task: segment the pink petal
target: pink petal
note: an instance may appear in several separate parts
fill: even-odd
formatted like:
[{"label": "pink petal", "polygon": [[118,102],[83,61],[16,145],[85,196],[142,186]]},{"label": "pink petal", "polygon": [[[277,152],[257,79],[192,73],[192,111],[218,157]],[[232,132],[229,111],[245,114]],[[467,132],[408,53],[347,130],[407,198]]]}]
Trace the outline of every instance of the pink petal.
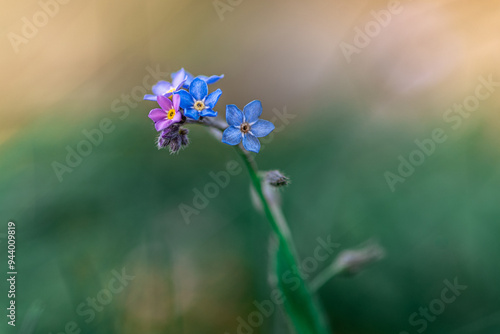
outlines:
[{"label": "pink petal", "polygon": [[159,108],[154,108],[156,109],[151,110],[148,116],[151,119],[155,122],[162,120],[163,120],[167,117],[167,113],[163,110]]},{"label": "pink petal", "polygon": [[155,123],[155,129],[158,131],[160,131],[166,128],[172,124],[173,123],[172,120],[162,120],[164,121],[159,121]]},{"label": "pink petal", "polygon": [[175,115],[172,120],[173,123],[177,123],[181,121],[182,117],[182,115],[180,111],[177,111]]},{"label": "pink petal", "polygon": [[165,97],[161,95],[157,97],[157,101],[159,105],[160,105],[163,110],[167,111],[171,109],[172,109],[172,101],[168,98]]},{"label": "pink petal", "polygon": [[179,109],[180,99],[180,95],[176,94],[175,93],[172,99],[173,101],[173,106],[175,111],[178,111]]}]

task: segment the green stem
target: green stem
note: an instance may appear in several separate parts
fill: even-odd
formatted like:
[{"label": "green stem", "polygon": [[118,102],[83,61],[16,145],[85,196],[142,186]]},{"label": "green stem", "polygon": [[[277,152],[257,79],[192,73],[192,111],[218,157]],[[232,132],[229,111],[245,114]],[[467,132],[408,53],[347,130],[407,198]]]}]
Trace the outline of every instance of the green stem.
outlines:
[{"label": "green stem", "polygon": [[[279,247],[276,256],[282,258],[285,262],[285,267],[281,267],[277,271],[284,269],[287,271],[295,271],[300,267],[298,254],[295,247],[289,227],[278,203],[271,203],[264,194],[262,184],[257,165],[251,155],[242,148],[241,144],[235,147],[238,153],[242,159],[249,173],[252,185],[262,205],[263,211],[279,241]],[[293,312],[302,312],[300,318],[293,321],[296,331],[302,334],[324,334],[329,333],[328,325],[324,319],[324,313],[314,294],[299,273],[293,277],[299,281],[298,286],[293,290],[288,289],[287,293],[293,293],[287,297],[295,300]],[[199,124],[222,132],[227,128],[227,124],[210,118],[204,118],[197,121],[186,120],[185,124]],[[283,288],[284,282],[278,281],[278,285]]]},{"label": "green stem", "polygon": [[237,151],[244,162],[249,172],[252,184],[262,204],[265,216],[269,221],[273,230],[278,237],[279,240],[287,250],[290,255],[294,260],[294,262],[298,262],[298,258],[288,225],[280,209],[277,205],[269,203],[263,192],[261,180],[258,174],[258,168],[253,158],[239,146],[235,146]]},{"label": "green stem", "polygon": [[[292,271],[292,268],[300,268],[299,259],[289,227],[280,207],[277,203],[270,202],[266,197],[263,191],[262,183],[257,166],[254,160],[247,151],[243,150],[241,146],[237,146],[236,150],[244,162],[248,170],[254,189],[262,204],[263,211],[279,241],[279,248],[287,264],[287,269]],[[316,328],[315,334],[326,333],[326,324],[323,319],[323,311],[315,298],[314,293],[300,275],[295,276],[300,282],[300,286],[304,286],[302,292],[306,294],[304,301],[308,306],[304,305],[304,309],[313,310],[315,320],[312,321],[316,324],[314,327],[320,326],[322,329]]]}]

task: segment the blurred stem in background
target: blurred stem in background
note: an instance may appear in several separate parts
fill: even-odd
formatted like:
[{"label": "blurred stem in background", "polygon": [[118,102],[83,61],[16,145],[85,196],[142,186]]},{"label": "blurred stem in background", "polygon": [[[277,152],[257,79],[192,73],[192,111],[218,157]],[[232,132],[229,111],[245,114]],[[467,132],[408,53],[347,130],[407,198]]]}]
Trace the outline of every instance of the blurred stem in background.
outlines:
[{"label": "blurred stem in background", "polygon": [[372,240],[370,240],[361,245],[356,249],[349,249],[342,252],[338,255],[334,262],[333,262],[313,279],[310,284],[312,291],[316,292],[320,288],[328,281],[335,276],[353,276],[357,274],[361,271],[368,265],[381,259],[385,256],[385,251],[378,243]]}]

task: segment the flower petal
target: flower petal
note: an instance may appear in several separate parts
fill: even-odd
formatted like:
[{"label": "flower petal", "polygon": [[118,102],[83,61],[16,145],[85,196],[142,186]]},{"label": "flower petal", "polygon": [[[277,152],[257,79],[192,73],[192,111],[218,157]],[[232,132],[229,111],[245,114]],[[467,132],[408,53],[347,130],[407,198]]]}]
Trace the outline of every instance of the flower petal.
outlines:
[{"label": "flower petal", "polygon": [[180,103],[180,99],[181,99],[179,95],[178,94],[174,94],[176,95],[173,95],[172,100],[173,107],[175,111],[178,111],[179,109]]},{"label": "flower petal", "polygon": [[182,87],[185,82],[187,78],[187,77],[183,68],[182,69],[178,71],[176,76],[174,79],[173,77],[172,86],[175,90],[177,90]]},{"label": "flower petal", "polygon": [[207,96],[208,92],[208,87],[206,82],[198,78],[195,78],[190,85],[189,90],[190,94],[192,95],[195,100],[202,100]]},{"label": "flower petal", "polygon": [[236,105],[227,105],[226,108],[226,119],[227,123],[231,126],[235,126],[239,127],[243,121],[243,113],[238,109]]},{"label": "flower petal", "polygon": [[187,108],[184,113],[186,117],[196,120],[198,120],[200,116],[199,112],[196,109],[192,108]]},{"label": "flower petal", "polygon": [[177,123],[181,121],[182,119],[182,113],[180,111],[176,111],[176,113],[172,120],[172,123]]},{"label": "flower petal", "polygon": [[166,93],[167,91],[171,89],[171,85],[169,82],[162,80],[160,81],[152,87],[153,94],[159,96],[157,95],[162,95]]},{"label": "flower petal", "polygon": [[208,82],[207,83],[207,84],[211,84],[216,82],[225,77],[224,76],[223,74],[219,76],[218,75],[214,75],[209,77],[205,77],[204,75],[204,81]]},{"label": "flower petal", "polygon": [[143,99],[146,100],[153,101],[157,101],[157,96],[155,95],[150,94],[146,94]]},{"label": "flower petal", "polygon": [[172,80],[172,82],[173,82],[175,78],[180,74],[178,73],[184,72],[185,75],[185,71],[184,68],[182,68],[177,71],[175,72],[172,72],[170,76]]},{"label": "flower petal", "polygon": [[184,90],[181,90],[177,92],[173,95],[179,95],[180,97],[180,107],[184,109],[186,109],[192,107],[195,101],[194,100],[190,93]]},{"label": "flower petal", "polygon": [[251,125],[251,129],[250,131],[254,136],[258,137],[262,137],[266,136],[274,130],[275,128],[274,124],[269,121],[259,119],[255,124]]},{"label": "flower petal", "polygon": [[180,81],[184,79],[186,75],[185,72],[184,68],[181,68],[181,69],[175,72],[171,73],[172,85],[175,86],[176,80],[180,82]]},{"label": "flower petal", "polygon": [[174,86],[175,90],[172,92],[175,92],[184,87],[185,80],[182,80],[178,85]]},{"label": "flower petal", "polygon": [[243,110],[244,116],[244,121],[251,123],[256,122],[262,113],[262,105],[260,101],[258,100],[254,100],[246,105]]},{"label": "flower petal", "polygon": [[239,128],[233,126],[229,126],[228,128],[224,130],[222,137],[222,142],[231,145],[235,145],[239,144],[242,138],[242,134]]},{"label": "flower petal", "polygon": [[246,150],[249,151],[257,153],[259,152],[261,146],[259,140],[254,136],[249,133],[245,133],[243,137],[243,145]]},{"label": "flower petal", "polygon": [[200,112],[200,116],[206,117],[204,116],[211,117],[215,117],[217,116],[217,112],[214,111],[210,108],[206,108],[208,109],[205,109]]},{"label": "flower petal", "polygon": [[185,83],[184,81],[183,88],[184,88],[188,89],[190,84],[191,84],[192,80],[193,82],[194,77],[191,73],[187,72],[185,72],[186,76],[187,77]]},{"label": "flower petal", "polygon": [[164,95],[159,95],[157,98],[158,103],[163,110],[167,111],[171,109],[172,109],[173,105],[171,100],[169,98],[162,96]]},{"label": "flower petal", "polygon": [[221,76],[215,75],[213,75],[209,77],[204,75],[200,75],[196,77],[199,78],[206,82],[208,84],[212,84],[216,82],[224,77],[224,75],[219,75]]},{"label": "flower petal", "polygon": [[167,115],[165,111],[159,108],[154,108],[156,109],[152,109],[149,114],[148,117],[155,122],[157,122],[165,119]]},{"label": "flower petal", "polygon": [[222,93],[221,89],[217,89],[217,90],[208,95],[205,101],[205,105],[213,109],[218,101]]},{"label": "flower petal", "polygon": [[160,131],[168,127],[173,123],[172,120],[165,120],[161,121],[155,122],[155,129],[158,131]]}]

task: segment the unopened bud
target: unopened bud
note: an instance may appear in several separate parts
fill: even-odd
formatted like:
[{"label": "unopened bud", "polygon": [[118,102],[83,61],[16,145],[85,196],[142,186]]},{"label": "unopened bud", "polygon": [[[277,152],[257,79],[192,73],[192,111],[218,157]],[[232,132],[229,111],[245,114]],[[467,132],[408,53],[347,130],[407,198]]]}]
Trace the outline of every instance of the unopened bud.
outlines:
[{"label": "unopened bud", "polygon": [[274,187],[281,187],[286,186],[290,183],[290,179],[284,175],[278,170],[274,170],[266,172],[265,177],[265,182],[270,185]]},{"label": "unopened bud", "polygon": [[167,128],[168,129],[163,130],[158,138],[157,143],[159,149],[169,147],[170,154],[176,153],[182,148],[183,148],[189,144],[189,140],[188,136],[189,130],[185,128],[181,128],[179,124],[174,124]]}]

